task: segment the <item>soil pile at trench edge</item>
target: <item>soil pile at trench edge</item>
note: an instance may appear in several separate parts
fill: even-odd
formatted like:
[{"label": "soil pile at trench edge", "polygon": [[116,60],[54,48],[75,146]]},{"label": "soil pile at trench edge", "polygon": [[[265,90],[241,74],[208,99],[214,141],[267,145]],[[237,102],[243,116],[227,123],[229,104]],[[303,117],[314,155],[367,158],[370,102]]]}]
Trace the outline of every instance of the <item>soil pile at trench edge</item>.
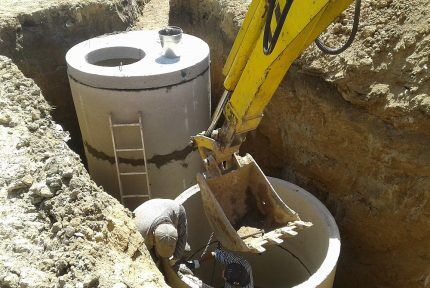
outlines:
[{"label": "soil pile at trench edge", "polygon": [[136,230],[129,211],[125,209],[113,198],[106,193],[90,179],[79,158],[66,144],[69,137],[60,126],[53,122],[50,115],[51,109],[32,80],[25,78],[9,58],[0,56],[0,167],[1,171],[0,186],[0,287],[165,287],[161,274],[154,266],[144,245],[142,237]]}]

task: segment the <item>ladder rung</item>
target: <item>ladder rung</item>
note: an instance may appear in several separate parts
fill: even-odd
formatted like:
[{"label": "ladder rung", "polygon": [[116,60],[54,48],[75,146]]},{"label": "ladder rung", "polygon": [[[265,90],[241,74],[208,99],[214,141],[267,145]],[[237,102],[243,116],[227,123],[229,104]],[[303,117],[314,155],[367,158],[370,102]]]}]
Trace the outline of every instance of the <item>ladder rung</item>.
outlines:
[{"label": "ladder rung", "polygon": [[[142,121],[142,116],[140,111],[139,114],[139,123],[120,123],[112,124],[112,114],[109,115],[109,125],[110,129],[115,160],[120,196],[121,203],[124,204],[124,199],[129,198],[144,198],[151,199],[150,186],[149,179],[148,175],[147,162],[144,143]],[[118,149],[116,148],[115,137],[114,132],[116,127],[138,127],[140,131],[141,145],[137,146],[140,148],[122,148]],[[118,152],[138,152],[142,151],[145,168],[144,172],[140,171],[136,172],[120,172],[118,157]],[[131,195],[124,195],[122,185],[121,176],[127,176],[130,175],[145,175],[146,180],[147,194]]]},{"label": "ladder rung", "polygon": [[116,149],[117,152],[128,152],[139,151],[143,151],[143,148],[122,148],[120,149]]},{"label": "ladder rung", "polygon": [[120,173],[120,175],[145,175],[148,173],[146,172],[124,172]]},{"label": "ladder rung", "polygon": [[138,123],[125,123],[121,124],[112,124],[112,127],[138,127],[141,125]]}]

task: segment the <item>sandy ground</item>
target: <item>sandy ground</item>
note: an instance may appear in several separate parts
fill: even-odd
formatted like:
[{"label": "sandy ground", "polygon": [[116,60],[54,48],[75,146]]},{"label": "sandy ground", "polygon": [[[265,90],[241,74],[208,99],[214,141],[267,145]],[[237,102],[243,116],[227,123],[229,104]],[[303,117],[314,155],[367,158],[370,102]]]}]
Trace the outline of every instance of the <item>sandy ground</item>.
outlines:
[{"label": "sandy ground", "polygon": [[132,29],[134,30],[141,29],[148,29],[146,30],[158,29],[169,25],[169,0],[151,0],[148,4],[144,6],[142,14],[139,21],[135,25]]},{"label": "sandy ground", "polygon": [[24,77],[10,59],[0,56],[0,162],[1,175],[0,183],[0,287],[164,287],[160,272],[155,268],[144,245],[142,237],[136,230],[131,213],[94,183],[84,168],[79,157],[67,147],[68,133],[64,132],[60,125],[53,122],[50,114],[51,108],[41,94],[39,89],[32,80]]}]

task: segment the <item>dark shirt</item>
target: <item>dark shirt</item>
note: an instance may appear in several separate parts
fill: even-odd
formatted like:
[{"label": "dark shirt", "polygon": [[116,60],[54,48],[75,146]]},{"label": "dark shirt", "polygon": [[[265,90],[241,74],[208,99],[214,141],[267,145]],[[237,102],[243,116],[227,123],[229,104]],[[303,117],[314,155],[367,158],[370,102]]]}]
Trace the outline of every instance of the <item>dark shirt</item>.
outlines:
[{"label": "dark shirt", "polygon": [[[220,249],[216,249],[215,252],[215,259],[219,262],[225,265],[227,265],[231,263],[236,263],[242,265],[246,270],[249,273],[250,281],[246,288],[254,288],[252,273],[252,270],[250,264],[246,260],[227,251]],[[225,283],[224,287],[227,288],[231,288],[236,287],[226,282]]]}]

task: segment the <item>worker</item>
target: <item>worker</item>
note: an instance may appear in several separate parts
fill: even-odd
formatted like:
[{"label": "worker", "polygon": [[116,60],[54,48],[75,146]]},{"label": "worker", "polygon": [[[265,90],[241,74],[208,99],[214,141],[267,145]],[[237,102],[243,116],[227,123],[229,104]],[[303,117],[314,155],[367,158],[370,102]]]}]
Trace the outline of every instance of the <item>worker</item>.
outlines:
[{"label": "worker", "polygon": [[160,258],[167,258],[171,260],[178,260],[182,258],[187,244],[187,221],[185,208],[174,200],[168,199],[151,199],[142,204],[134,210],[136,226],[141,235],[144,237],[146,246],[153,256]]},{"label": "worker", "polygon": [[221,275],[225,281],[224,288],[239,287],[254,288],[253,280],[252,271],[250,264],[246,260],[239,256],[233,254],[229,252],[218,247],[214,252],[208,253],[202,256],[200,260],[195,260],[187,261],[185,264],[187,267],[193,270],[199,268],[202,262],[206,262],[208,259],[213,258],[218,262],[224,265]]}]

